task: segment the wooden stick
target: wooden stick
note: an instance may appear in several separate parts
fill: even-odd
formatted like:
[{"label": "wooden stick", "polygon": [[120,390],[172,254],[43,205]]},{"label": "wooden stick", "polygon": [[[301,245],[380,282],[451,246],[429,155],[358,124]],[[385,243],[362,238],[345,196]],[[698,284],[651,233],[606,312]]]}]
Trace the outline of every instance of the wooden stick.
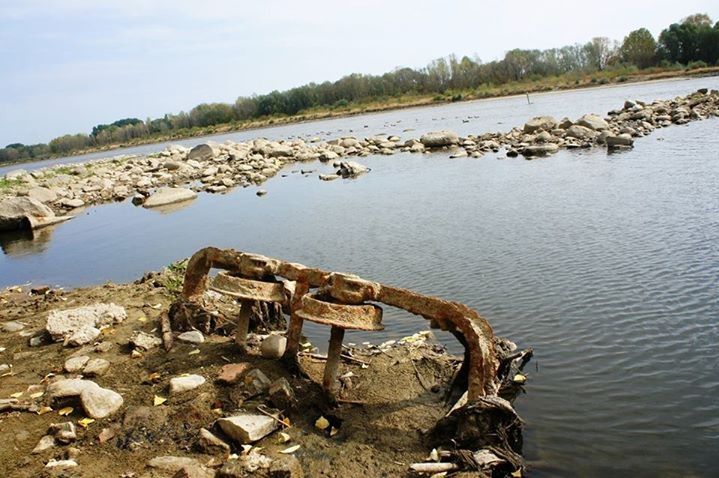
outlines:
[{"label": "wooden stick", "polygon": [[174,339],[168,313],[165,312],[160,315],[162,338],[164,346],[166,351],[170,351],[174,343]]}]

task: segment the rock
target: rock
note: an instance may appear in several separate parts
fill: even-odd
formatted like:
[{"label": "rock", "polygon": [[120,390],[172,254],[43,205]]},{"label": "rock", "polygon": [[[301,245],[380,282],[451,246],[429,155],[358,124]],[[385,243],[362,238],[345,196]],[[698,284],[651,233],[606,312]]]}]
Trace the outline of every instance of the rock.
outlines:
[{"label": "rock", "polygon": [[606,137],[605,141],[609,149],[615,148],[628,147],[632,147],[634,142],[633,138],[628,134],[624,133],[619,135],[611,135]]},{"label": "rock", "polygon": [[320,180],[326,181],[330,181],[335,180],[340,178],[342,176],[340,176],[336,174],[320,174],[319,177]]},{"label": "rock", "polygon": [[273,432],[278,427],[277,423],[273,418],[263,415],[258,415],[246,414],[217,419],[217,422],[221,429],[231,438],[242,444],[246,444],[254,442]]},{"label": "rock", "polygon": [[261,370],[257,369],[253,369],[244,376],[243,381],[246,387],[252,392],[256,394],[262,393],[266,391],[271,383],[269,379]]},{"label": "rock", "polygon": [[592,114],[588,114],[583,116],[578,120],[577,120],[576,124],[586,127],[595,131],[603,131],[609,129],[609,124],[602,118],[596,115]]},{"label": "rock", "polygon": [[39,441],[31,453],[34,454],[38,454],[43,452],[54,447],[55,447],[55,438],[51,435],[44,435]]},{"label": "rock", "polygon": [[284,353],[286,348],[287,340],[283,335],[271,334],[262,341],[261,348],[261,354],[264,358],[275,359],[280,358]]},{"label": "rock", "polygon": [[0,231],[22,229],[36,229],[61,222],[70,219],[70,216],[56,216],[50,208],[36,199],[29,197],[13,197],[0,202]]},{"label": "rock", "polygon": [[4,332],[11,333],[18,332],[24,329],[26,325],[19,322],[13,321],[3,323],[0,327]]},{"label": "rock", "polygon": [[248,363],[234,363],[230,364],[227,364],[222,367],[217,378],[218,381],[225,384],[232,385],[240,382],[245,373],[251,369],[251,365]]},{"label": "rock", "polygon": [[572,125],[566,129],[565,136],[571,138],[575,138],[583,140],[590,139],[596,137],[597,133],[593,130],[584,126],[578,125]]},{"label": "rock", "polygon": [[91,381],[82,379],[60,379],[47,386],[46,395],[51,399],[65,398],[70,397],[79,396],[86,390],[90,389],[101,388],[97,384]]},{"label": "rock", "polygon": [[184,332],[178,335],[178,340],[186,342],[195,344],[199,344],[204,342],[204,335],[200,331],[196,330]]},{"label": "rock", "polygon": [[116,431],[111,428],[103,428],[101,432],[98,435],[98,442],[101,444],[105,443],[110,440],[116,436]]},{"label": "rock", "polygon": [[191,200],[197,197],[197,193],[189,189],[182,188],[162,187],[146,199],[143,204],[143,207],[148,208],[156,207]]},{"label": "rock", "polygon": [[57,194],[53,190],[43,187],[37,187],[31,188],[28,192],[28,197],[35,199],[43,203],[49,203],[53,202],[57,200]]},{"label": "rock", "polygon": [[223,455],[229,455],[231,450],[229,445],[206,429],[202,428],[199,435],[198,444],[202,450],[210,454],[219,453]]},{"label": "rock", "polygon": [[290,408],[294,405],[295,399],[294,391],[288,381],[284,378],[280,378],[271,384],[268,391],[270,402],[277,408],[282,410]]},{"label": "rock", "polygon": [[0,375],[4,374],[10,371],[12,367],[10,365],[6,364],[0,364]]},{"label": "rock", "polygon": [[189,152],[187,156],[187,160],[201,161],[199,162],[210,160],[219,155],[219,151],[214,145],[210,144],[201,144],[192,148]]},{"label": "rock", "polygon": [[85,366],[88,362],[90,360],[88,356],[81,356],[73,357],[66,359],[64,366],[64,370],[69,373],[76,373],[81,371]]},{"label": "rock", "polygon": [[524,133],[533,133],[539,130],[549,131],[556,128],[558,124],[555,118],[551,116],[541,116],[533,118],[524,125]]},{"label": "rock", "polygon": [[185,467],[201,467],[201,464],[196,459],[187,457],[164,456],[154,458],[147,463],[148,467],[168,472],[174,473]]},{"label": "rock", "polygon": [[17,169],[15,170],[9,171],[9,172],[5,174],[5,179],[10,180],[17,180],[21,179],[26,176],[27,176],[28,172],[25,170],[21,169]]},{"label": "rock", "polygon": [[569,128],[574,124],[572,121],[565,117],[559,123],[557,127],[565,130]]},{"label": "rock", "polygon": [[167,161],[163,164],[163,168],[168,170],[170,171],[174,171],[179,170],[182,166],[179,162],[173,161]]},{"label": "rock", "polygon": [[94,327],[90,327],[88,328],[82,329],[74,333],[66,339],[65,344],[72,346],[80,346],[94,341],[98,337],[100,336],[101,332],[100,330]]},{"label": "rock", "polygon": [[261,197],[267,194],[267,191],[263,189],[259,189],[256,193],[257,196]]},{"label": "rock", "polygon": [[66,444],[73,442],[77,439],[76,426],[73,422],[64,422],[60,423],[52,423],[49,428],[49,433],[54,436],[55,440],[61,443]]},{"label": "rock", "polygon": [[523,148],[521,152],[525,157],[531,157],[544,156],[556,153],[559,149],[558,145],[554,143],[546,143],[544,144],[534,145]]},{"label": "rock", "polygon": [[102,419],[114,413],[120,409],[124,401],[121,395],[112,390],[102,388],[96,385],[96,388],[90,387],[86,388],[80,395],[83,407],[88,416],[94,419]]},{"label": "rock", "polygon": [[147,351],[162,344],[162,340],[159,338],[141,331],[136,331],[131,337],[129,342],[134,348],[142,350]]},{"label": "rock", "polygon": [[299,460],[294,455],[283,455],[275,458],[269,468],[269,476],[272,478],[304,478],[304,474]]},{"label": "rock", "polygon": [[171,478],[215,478],[215,471],[205,466],[199,465],[188,465],[183,467],[176,472]]},{"label": "rock", "polygon": [[536,136],[535,141],[539,143],[545,143],[552,142],[554,139],[550,132],[544,131],[542,131]]},{"label": "rock", "polygon": [[371,170],[363,165],[359,163],[352,161],[344,161],[340,163],[340,168],[336,173],[344,178],[354,178]]},{"label": "rock", "polygon": [[173,395],[187,391],[192,390],[204,384],[205,382],[205,378],[201,376],[197,375],[186,375],[188,376],[175,377],[170,380],[170,394]]},{"label": "rock", "polygon": [[76,461],[71,459],[59,460],[51,459],[45,466],[45,468],[60,469],[64,469],[77,467],[78,465]]},{"label": "rock", "polygon": [[85,205],[85,203],[82,199],[76,198],[72,199],[63,199],[60,204],[64,207],[69,209],[73,209],[81,207]]},{"label": "rock", "polygon": [[83,371],[83,375],[90,376],[101,376],[106,373],[110,366],[110,362],[104,359],[100,358],[96,358],[89,361],[85,367]]},{"label": "rock", "polygon": [[[51,311],[46,322],[46,329],[55,341],[59,341],[66,340],[78,332],[89,329],[94,329],[122,322],[127,316],[124,308],[116,305],[112,303],[108,304],[98,303],[98,304],[59,311]],[[92,330],[90,335],[95,334]]]},{"label": "rock", "polygon": [[425,147],[439,147],[455,145],[459,143],[459,136],[455,133],[444,129],[443,131],[431,132],[425,134],[421,136],[420,141]]}]

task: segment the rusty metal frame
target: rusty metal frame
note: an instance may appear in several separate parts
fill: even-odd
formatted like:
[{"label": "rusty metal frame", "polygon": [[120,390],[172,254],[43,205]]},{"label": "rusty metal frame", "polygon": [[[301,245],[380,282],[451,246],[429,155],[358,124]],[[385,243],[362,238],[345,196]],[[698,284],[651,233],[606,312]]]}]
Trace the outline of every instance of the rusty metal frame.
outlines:
[{"label": "rusty metal frame", "polygon": [[[183,301],[200,302],[207,287],[209,269],[216,268],[238,273],[244,277],[258,279],[270,276],[280,277],[296,283],[294,294],[286,300],[291,311],[299,307],[302,296],[312,289],[321,289],[342,303],[359,304],[366,302],[376,302],[399,308],[429,320],[431,327],[451,332],[465,348],[465,359],[460,372],[466,375],[468,396],[470,400],[497,393],[499,385],[496,379],[498,363],[494,347],[494,333],[488,322],[475,311],[463,304],[417,293],[409,290],[369,281],[351,275],[324,271],[299,264],[233,250],[208,247],[197,251],[188,262],[182,293]],[[292,314],[287,333],[288,343],[284,358],[296,360],[303,320]]]}]

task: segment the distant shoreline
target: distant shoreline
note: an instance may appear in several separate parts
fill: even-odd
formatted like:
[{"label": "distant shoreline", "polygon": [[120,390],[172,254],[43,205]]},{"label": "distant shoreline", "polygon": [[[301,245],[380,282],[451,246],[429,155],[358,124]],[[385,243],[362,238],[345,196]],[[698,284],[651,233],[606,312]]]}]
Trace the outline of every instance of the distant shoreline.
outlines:
[{"label": "distant shoreline", "polygon": [[451,103],[501,99],[558,92],[615,87],[630,84],[652,83],[700,77],[708,77],[719,76],[719,66],[690,70],[669,70],[653,73],[640,73],[629,76],[618,76],[611,78],[603,78],[604,82],[594,82],[588,81],[578,84],[566,84],[552,85],[547,79],[515,85],[503,85],[499,88],[503,91],[508,88],[517,90],[505,93],[479,95],[475,92],[464,92],[460,100],[445,98],[438,100],[435,95],[428,95],[394,98],[387,102],[369,103],[341,110],[324,109],[288,117],[275,117],[240,123],[232,123],[188,130],[181,130],[173,134],[149,137],[126,143],[87,149],[68,155],[55,155],[40,159],[30,159],[13,162],[0,162],[0,168],[31,163],[36,163],[61,158],[71,158],[93,153],[110,152],[138,146],[158,144],[176,140],[181,140],[290,125],[330,119],[337,119],[414,108],[445,105]]}]

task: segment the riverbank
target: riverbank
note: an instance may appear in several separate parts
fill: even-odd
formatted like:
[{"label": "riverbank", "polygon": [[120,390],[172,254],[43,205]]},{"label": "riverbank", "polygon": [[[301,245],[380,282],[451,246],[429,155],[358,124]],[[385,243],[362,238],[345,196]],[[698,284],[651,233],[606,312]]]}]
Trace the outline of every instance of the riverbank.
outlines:
[{"label": "riverbank", "polygon": [[[63,476],[188,477],[198,478],[247,476],[299,478],[305,476],[416,476],[409,466],[417,462],[431,469],[474,469],[505,476],[522,471],[521,457],[511,450],[491,449],[457,462],[451,447],[434,452],[428,442],[436,442],[443,429],[427,434],[449,412],[445,397],[461,361],[436,344],[428,331],[382,344],[345,347],[339,374],[343,392],[339,404],[330,403],[320,387],[326,359],[310,344],[304,342],[297,374],[273,357],[273,348],[264,343],[270,331],[254,320],[246,354],[241,354],[226,323],[218,329],[175,334],[173,350],[164,351],[159,331],[182,283],[182,266],[174,266],[159,273],[148,273],[133,284],[112,284],[73,290],[11,287],[0,292],[3,315],[0,328],[0,439],[8,445],[0,449],[2,475],[10,477]],[[521,445],[520,421],[510,408],[491,412],[510,419],[501,433],[510,433],[509,442]],[[94,338],[78,332],[81,321],[104,320]],[[78,312],[69,330],[59,315],[85,306],[105,312]],[[204,303],[223,310],[237,305],[208,293]],[[499,364],[513,363],[515,354],[498,346]],[[515,370],[511,378],[514,396],[527,378]],[[252,416],[263,425],[232,425],[237,416]],[[239,429],[260,427],[248,440]],[[476,470],[462,476],[487,476]],[[496,406],[510,403],[495,397]]]},{"label": "riverbank", "polygon": [[0,163],[3,167],[44,160],[50,160],[72,154],[77,156],[91,153],[110,152],[124,148],[215,135],[331,119],[435,105],[439,106],[450,103],[503,98],[520,95],[596,88],[661,81],[676,79],[719,75],[719,66],[693,69],[663,69],[655,68],[634,72],[616,70],[580,75],[574,74],[537,80],[520,81],[496,86],[490,85],[474,90],[453,90],[442,95],[423,95],[407,96],[357,104],[351,104],[346,107],[313,109],[293,116],[279,116],[248,121],[174,131],[169,134],[155,135],[126,142],[53,155],[40,159],[34,158],[21,161]]},{"label": "riverbank", "polygon": [[[319,139],[270,141],[259,139],[238,143],[230,142],[201,144],[191,149],[180,146],[171,146],[156,154],[108,159],[74,165],[64,165],[29,172],[18,170],[7,173],[0,187],[0,229],[37,228],[71,218],[85,206],[133,198],[133,203],[147,207],[162,207],[194,199],[199,192],[222,193],[236,187],[258,186],[277,174],[312,174],[313,170],[300,168],[287,172],[283,169],[288,165],[318,160],[335,166],[336,174],[320,174],[319,179],[327,181],[343,177],[357,177],[369,171],[366,167],[349,159],[378,154],[444,152],[451,158],[471,157],[478,158],[504,150],[509,157],[522,156],[527,159],[551,155],[562,149],[604,147],[611,152],[632,147],[635,139],[648,135],[657,129],[719,115],[719,91],[702,89],[684,97],[648,103],[628,100],[605,117],[587,114],[575,120],[543,116],[529,120],[523,127],[516,127],[507,133],[488,132],[462,137],[450,131],[428,132],[418,138],[403,139],[398,136],[381,135],[365,138],[346,136],[327,141]],[[258,196],[268,191],[258,190]]]}]

